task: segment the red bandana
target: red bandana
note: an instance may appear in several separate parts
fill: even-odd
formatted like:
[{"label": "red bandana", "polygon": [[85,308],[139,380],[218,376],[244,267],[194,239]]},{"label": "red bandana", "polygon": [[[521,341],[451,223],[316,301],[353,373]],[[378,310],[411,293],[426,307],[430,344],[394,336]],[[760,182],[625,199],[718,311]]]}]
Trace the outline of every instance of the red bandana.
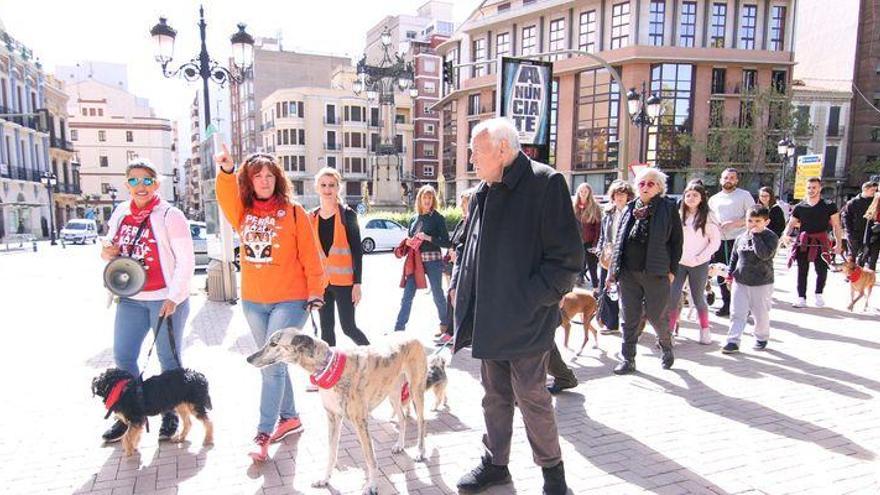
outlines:
[{"label": "red bandana", "polygon": [[409,383],[405,381],[401,389],[401,397],[400,399],[402,403],[405,403],[410,398]]},{"label": "red bandana", "polygon": [[284,203],[274,196],[273,197],[265,200],[254,198],[252,208],[254,213],[260,216],[275,216],[279,210],[283,209]]},{"label": "red bandana", "polygon": [[339,381],[344,370],[347,358],[345,353],[331,348],[331,355],[327,364],[322,370],[317,371],[310,376],[310,382],[320,388],[328,389],[333,387]]},{"label": "red bandana", "polygon": [[121,397],[127,385],[131,380],[129,379],[124,379],[117,382],[112,388],[110,392],[104,401],[107,412],[105,419],[111,414],[112,410]]},{"label": "red bandana", "polygon": [[152,199],[142,208],[139,208],[132,199],[130,209],[131,215],[136,225],[144,221],[151,213],[154,207],[159,203],[160,199],[158,195],[154,195]]},{"label": "red bandana", "polygon": [[852,273],[847,277],[847,281],[851,283],[856,283],[860,279],[862,274],[862,270],[859,266],[855,267]]}]

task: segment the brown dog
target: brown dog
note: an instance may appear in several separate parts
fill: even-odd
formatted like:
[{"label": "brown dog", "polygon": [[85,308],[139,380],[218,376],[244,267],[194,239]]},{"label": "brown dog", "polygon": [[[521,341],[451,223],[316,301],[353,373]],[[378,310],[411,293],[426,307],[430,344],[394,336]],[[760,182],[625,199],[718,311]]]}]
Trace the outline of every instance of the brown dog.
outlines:
[{"label": "brown dog", "polygon": [[592,325],[592,320],[596,314],[597,310],[597,302],[595,297],[587,291],[576,288],[564,296],[560,303],[560,308],[562,317],[562,321],[561,325],[564,330],[564,344],[567,349],[568,345],[572,321],[574,317],[580,314],[582,318],[585,334],[583,343],[578,353],[581,353],[589,340],[589,334],[592,333],[594,341],[593,348],[598,348],[597,331]]},{"label": "brown dog", "polygon": [[865,300],[863,311],[868,311],[869,301],[870,296],[876,281],[876,273],[872,271],[864,269],[851,260],[847,260],[843,265],[843,271],[850,285],[851,297],[851,302],[848,307],[848,310],[852,311],[856,303],[864,296]]}]

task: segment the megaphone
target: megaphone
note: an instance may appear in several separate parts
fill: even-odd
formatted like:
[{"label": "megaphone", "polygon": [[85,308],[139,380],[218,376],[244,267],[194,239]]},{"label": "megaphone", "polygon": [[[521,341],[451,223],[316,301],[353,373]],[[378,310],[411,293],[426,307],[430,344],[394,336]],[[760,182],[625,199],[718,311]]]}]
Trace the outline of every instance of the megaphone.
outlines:
[{"label": "megaphone", "polygon": [[137,261],[128,257],[117,257],[109,262],[106,266],[103,273],[104,286],[113,294],[120,297],[130,297],[140,292],[144,287],[146,280],[146,272],[143,266]]}]

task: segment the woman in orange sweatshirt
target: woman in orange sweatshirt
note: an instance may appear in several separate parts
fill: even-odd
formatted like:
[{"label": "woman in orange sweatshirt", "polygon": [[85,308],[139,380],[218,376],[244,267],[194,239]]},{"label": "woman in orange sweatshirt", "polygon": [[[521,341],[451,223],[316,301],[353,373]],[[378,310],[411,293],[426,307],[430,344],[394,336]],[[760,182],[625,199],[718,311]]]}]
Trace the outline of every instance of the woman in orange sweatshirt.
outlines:
[{"label": "woman in orange sweatshirt", "polygon": [[[290,199],[289,184],[274,157],[266,154],[249,154],[236,176],[233,162],[224,144],[222,151],[215,159],[218,167],[216,193],[220,207],[241,238],[241,262],[242,306],[256,344],[261,347],[274,331],[289,327],[304,327],[310,310],[322,306],[325,281],[322,263],[308,215],[302,207]],[[262,369],[262,384],[259,422],[255,439],[259,451],[249,454],[256,460],[263,461],[268,458],[268,445],[303,429],[295,407],[293,390],[286,364],[279,363]]]}]

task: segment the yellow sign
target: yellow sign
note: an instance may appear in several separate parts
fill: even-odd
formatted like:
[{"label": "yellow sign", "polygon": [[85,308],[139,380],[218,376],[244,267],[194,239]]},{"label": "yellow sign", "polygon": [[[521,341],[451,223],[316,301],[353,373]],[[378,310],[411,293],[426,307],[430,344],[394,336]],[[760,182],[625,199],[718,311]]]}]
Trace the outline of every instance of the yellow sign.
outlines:
[{"label": "yellow sign", "polygon": [[823,165],[823,155],[804,155],[797,158],[796,174],[794,186],[794,198],[800,200],[806,198],[806,187],[807,179],[811,177],[821,177]]}]

